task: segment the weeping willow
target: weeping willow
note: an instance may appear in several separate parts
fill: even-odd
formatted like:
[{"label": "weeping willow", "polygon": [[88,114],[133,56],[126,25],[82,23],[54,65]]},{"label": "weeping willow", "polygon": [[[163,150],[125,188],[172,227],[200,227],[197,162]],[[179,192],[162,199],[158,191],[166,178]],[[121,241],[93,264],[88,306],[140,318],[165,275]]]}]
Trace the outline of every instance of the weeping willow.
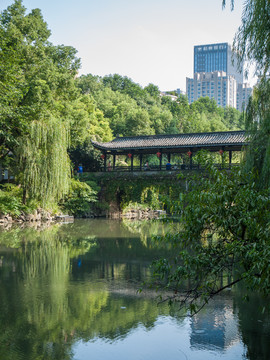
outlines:
[{"label": "weeping willow", "polygon": [[67,149],[69,145],[69,128],[60,120],[54,118],[49,120],[33,121],[30,126],[28,134],[20,139],[19,145],[17,151],[19,161],[19,165],[22,173],[22,184],[24,191],[24,202],[28,199],[32,199],[36,200],[45,208],[57,203],[68,191],[70,178],[70,161],[67,153]]},{"label": "weeping willow", "polygon": [[241,64],[246,61],[251,62],[255,65],[255,69],[258,75],[259,74],[269,75],[270,63],[270,0],[246,0],[243,5],[242,20],[241,26],[239,27],[234,39],[233,48],[238,56],[240,65]]},{"label": "weeping willow", "polygon": [[259,84],[254,90],[253,96],[249,103],[246,114],[246,127],[250,137],[250,144],[246,152],[245,165],[247,172],[255,174],[255,175],[258,180],[258,187],[270,188],[270,79],[262,79]]}]

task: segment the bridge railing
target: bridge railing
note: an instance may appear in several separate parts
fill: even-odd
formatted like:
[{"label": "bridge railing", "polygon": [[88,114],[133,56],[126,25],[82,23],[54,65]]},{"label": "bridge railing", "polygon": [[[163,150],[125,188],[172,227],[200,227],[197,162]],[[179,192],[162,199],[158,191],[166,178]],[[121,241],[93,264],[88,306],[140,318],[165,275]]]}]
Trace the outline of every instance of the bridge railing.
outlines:
[{"label": "bridge railing", "polygon": [[[106,170],[102,167],[100,171],[104,172],[124,172],[157,171],[171,171],[192,170],[203,170],[205,169],[202,165],[198,164],[192,164],[192,166],[188,165],[190,164],[174,165],[172,164],[170,168],[167,168],[165,164],[160,167],[160,165],[149,165],[148,167],[144,166],[140,167],[141,166],[133,166],[133,168],[130,167],[132,166],[116,166],[113,170],[113,167],[107,167]],[[239,163],[232,163],[230,164],[226,163],[222,164],[218,163],[220,164],[214,164],[216,168],[223,170],[228,170],[232,168],[232,167],[239,166]]]}]

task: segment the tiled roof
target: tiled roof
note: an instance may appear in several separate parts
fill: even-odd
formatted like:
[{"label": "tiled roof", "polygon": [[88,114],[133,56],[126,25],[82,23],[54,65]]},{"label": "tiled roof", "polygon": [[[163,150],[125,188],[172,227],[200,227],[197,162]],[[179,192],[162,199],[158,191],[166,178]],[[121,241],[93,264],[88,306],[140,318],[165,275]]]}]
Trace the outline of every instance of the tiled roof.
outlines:
[{"label": "tiled roof", "polygon": [[148,149],[177,148],[200,147],[230,146],[242,146],[247,144],[246,136],[244,131],[229,131],[227,132],[199,133],[178,134],[170,135],[154,135],[148,136],[126,137],[118,137],[111,141],[112,142],[102,143],[92,141],[93,145],[98,149],[107,151],[116,150],[133,150]]}]

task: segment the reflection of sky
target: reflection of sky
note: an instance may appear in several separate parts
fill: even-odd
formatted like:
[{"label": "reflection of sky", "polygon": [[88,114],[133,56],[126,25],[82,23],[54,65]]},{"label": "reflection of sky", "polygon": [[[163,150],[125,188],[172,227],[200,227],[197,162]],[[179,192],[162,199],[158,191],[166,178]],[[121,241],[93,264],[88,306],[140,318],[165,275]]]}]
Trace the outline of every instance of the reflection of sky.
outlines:
[{"label": "reflection of sky", "polygon": [[207,348],[201,349],[192,347],[190,341],[192,334],[192,321],[186,318],[181,324],[171,317],[160,316],[155,323],[155,326],[148,331],[141,325],[134,329],[124,338],[119,338],[112,342],[105,339],[95,339],[90,342],[77,342],[73,348],[74,356],[74,360],[96,359],[125,360],[194,360],[210,360],[215,359],[234,360],[243,359],[244,348],[241,342],[236,343],[221,353],[220,350],[213,347],[206,352]]}]

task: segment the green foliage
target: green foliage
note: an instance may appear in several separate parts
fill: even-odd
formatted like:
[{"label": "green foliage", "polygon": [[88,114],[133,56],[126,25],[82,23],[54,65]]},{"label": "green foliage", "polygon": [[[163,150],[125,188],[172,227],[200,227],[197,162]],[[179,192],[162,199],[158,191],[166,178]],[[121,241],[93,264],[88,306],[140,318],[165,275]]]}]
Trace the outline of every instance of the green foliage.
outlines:
[{"label": "green foliage", "polygon": [[[269,104],[270,82],[266,75],[269,71],[269,18],[270,8],[269,1],[261,0],[249,0],[245,2],[241,25],[235,38],[234,47],[239,57],[240,63],[245,61],[254,62],[257,71],[263,75],[249,104],[246,114],[246,123],[250,144],[246,152],[245,161],[242,168],[235,169],[229,173],[218,171],[208,159],[204,159],[208,164],[208,171],[205,176],[194,180],[190,187],[190,191],[183,195],[173,209],[181,216],[183,228],[176,236],[167,235],[167,240],[174,244],[177,253],[172,259],[164,258],[155,262],[153,279],[160,287],[174,291],[169,300],[179,300],[182,307],[188,306],[192,314],[200,310],[211,298],[225,289],[242,282],[245,288],[269,297],[270,285],[270,270],[269,266],[270,246],[270,188],[269,177],[270,159]],[[226,123],[237,127],[237,114],[225,110]],[[228,275],[228,280],[225,284],[220,281],[224,275]],[[243,116],[239,121],[243,124]],[[223,7],[227,3],[223,0]],[[230,3],[233,7],[234,1]]]},{"label": "green foliage", "polygon": [[168,199],[176,199],[183,186],[180,181],[177,181],[175,177],[166,177],[161,179],[160,176],[149,178],[142,177],[136,178],[136,182],[127,181],[125,177],[121,178],[118,176],[115,178],[110,177],[110,182],[105,178],[101,178],[100,181],[101,187],[104,183],[105,187],[104,194],[107,202],[115,201],[119,204],[121,209],[124,210],[131,207],[135,204],[143,208],[147,207],[151,209],[163,209]]},{"label": "green foliage", "polygon": [[152,84],[148,84],[144,89],[144,91],[146,91],[154,98],[158,98],[160,96],[160,92],[158,87],[156,85]]},{"label": "green foliage", "polygon": [[68,211],[68,213],[77,216],[88,216],[92,211],[92,206],[97,200],[96,195],[96,191],[93,190],[87,182],[82,182],[76,179],[71,179],[71,184],[69,192],[67,196],[63,199],[63,203],[62,207],[64,211]]},{"label": "green foliage", "polygon": [[68,192],[70,169],[69,154],[75,168],[81,163],[86,170],[98,170],[100,166],[100,157],[91,144],[91,140],[110,141],[116,135],[130,136],[186,132],[214,131],[241,128],[239,114],[229,109],[224,112],[210,99],[201,99],[189,107],[186,97],[180,96],[175,102],[169,97],[161,97],[157,86],[150,84],[144,88],[130,79],[117,74],[100,77],[89,74],[75,79],[81,62],[76,56],[76,49],[65,45],[55,46],[48,40],[51,33],[39,9],[34,9],[28,13],[20,0],[16,1],[0,14],[0,159],[5,161],[5,165],[13,166],[17,174],[17,180],[23,186],[23,202],[32,201],[46,207],[53,207]]},{"label": "green foliage", "polygon": [[21,189],[16,186],[11,186],[9,183],[8,188],[3,186],[1,191],[0,189],[0,213],[6,215],[19,216],[23,208],[22,199],[22,189]]},{"label": "green foliage", "polygon": [[36,9],[27,14],[21,0],[15,0],[13,4],[1,13],[0,20],[0,65],[1,69],[0,80],[0,159],[7,159],[8,154],[12,155],[14,170],[17,174],[17,179],[23,186],[23,202],[30,200],[38,201],[41,206],[50,207],[54,206],[68,191],[70,174],[70,162],[67,151],[71,152],[80,149],[84,156],[90,155],[95,163],[97,155],[87,146],[91,139],[102,141],[110,141],[112,137],[112,132],[108,122],[100,110],[96,108],[92,97],[88,94],[82,95],[80,90],[75,83],[75,78],[81,62],[76,56],[76,50],[68,46],[55,46],[48,41],[50,32],[41,14],[40,10]]},{"label": "green foliage", "polygon": [[148,186],[143,188],[141,195],[141,203],[146,204],[152,208],[155,209],[159,209],[161,208],[163,204],[161,202],[159,191],[160,191],[160,187],[159,186],[155,186],[151,185],[153,186]]},{"label": "green foliage", "polygon": [[268,0],[247,0],[244,4],[242,15],[242,22],[235,36],[233,47],[238,56],[240,64],[246,61],[254,63],[257,73],[263,75],[269,74],[270,65],[269,61],[270,57],[270,4]]},{"label": "green foliage", "polygon": [[[210,159],[202,156],[208,167],[208,173],[203,177],[195,178],[190,186],[191,190],[187,193],[183,194],[174,210],[181,218],[182,228],[177,235],[169,234],[164,238],[175,246],[175,254],[174,258],[161,259],[154,263],[153,267],[154,271],[153,280],[162,288],[174,291],[168,299],[180,301],[180,306],[187,306],[193,314],[207,303],[213,296],[241,281],[253,291],[259,291],[265,295],[269,294],[270,286],[270,273],[268,263],[270,248],[269,240],[270,234],[270,216],[268,211],[270,204],[270,195],[269,190],[258,190],[254,182],[248,181],[238,168],[228,173],[217,170]],[[224,275],[229,275],[232,280],[220,286],[220,280]]]},{"label": "green foliage", "polygon": [[155,85],[150,84],[143,89],[137,84],[133,83],[131,79],[126,78],[116,74],[107,76],[103,78],[94,76],[89,74],[80,77],[77,81],[77,86],[81,89],[84,94],[91,94],[95,101],[97,108],[103,112],[105,118],[108,122],[114,136],[131,136],[155,134],[168,134],[184,132],[198,132],[234,130],[243,127],[243,121],[240,123],[240,114],[236,109],[227,108],[226,111],[218,107],[214,100],[207,98],[202,98],[190,105],[189,105],[186,96],[180,95],[175,102],[168,96],[161,97],[158,89]]},{"label": "green foliage", "polygon": [[25,203],[27,195],[31,199],[36,199],[42,206],[47,207],[58,202],[68,191],[70,178],[70,166],[69,159],[67,155],[68,141],[68,132],[64,124],[57,120],[48,122],[32,122],[28,136],[20,138],[20,144],[17,150],[17,154],[19,159],[19,163],[22,173],[22,184],[24,191],[24,197]]},{"label": "green foliage", "polygon": [[22,199],[23,190],[21,186],[19,186],[12,184],[8,183],[1,186],[0,193],[0,213],[6,215],[10,215],[14,217],[17,217],[23,213],[28,214],[33,213],[39,206],[39,204],[33,200],[27,202],[27,204],[23,204]]},{"label": "green foliage", "polygon": [[249,136],[250,144],[246,151],[245,162],[245,170],[247,173],[247,177],[251,172],[256,178],[257,186],[260,188],[270,188],[270,102],[269,98],[270,90],[270,80],[264,80],[264,78],[254,90],[254,94],[248,105],[246,116],[246,125]]}]

